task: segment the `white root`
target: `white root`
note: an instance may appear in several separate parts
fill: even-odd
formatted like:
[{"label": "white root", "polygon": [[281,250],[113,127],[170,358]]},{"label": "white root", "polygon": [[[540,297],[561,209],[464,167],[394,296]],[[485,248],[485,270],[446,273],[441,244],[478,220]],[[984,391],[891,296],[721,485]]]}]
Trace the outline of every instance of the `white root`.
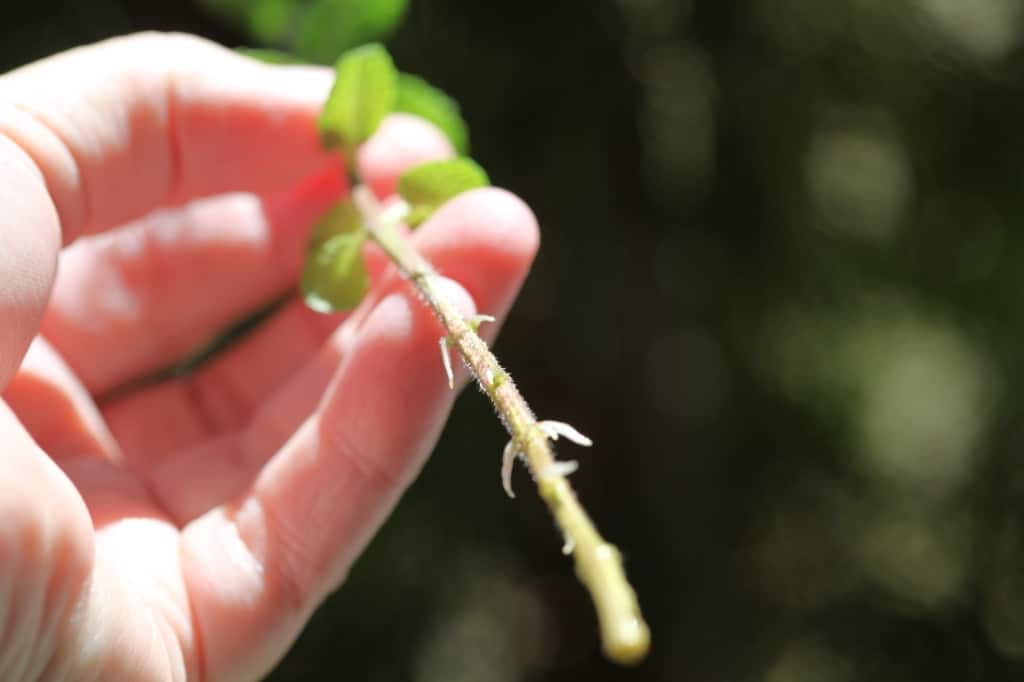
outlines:
[{"label": "white root", "polygon": [[542,478],[547,478],[561,476],[567,476],[577,471],[579,467],[579,462],[573,459],[568,461],[553,461],[545,470],[541,475]]},{"label": "white root", "polygon": [[561,551],[565,556],[571,555],[575,548],[575,543],[569,535],[565,534],[563,546]]},{"label": "white root", "polygon": [[568,424],[563,422],[551,420],[537,422],[537,426],[551,441],[557,441],[560,435],[577,444],[585,447],[589,447],[593,445],[593,441]]},{"label": "white root", "polygon": [[449,342],[448,337],[442,336],[439,341],[440,350],[449,388],[454,389],[454,378],[449,351]]},{"label": "white root", "polygon": [[514,440],[510,440],[504,448],[501,470],[501,476],[503,488],[509,497],[514,499],[515,495],[512,489],[511,480],[514,464],[518,453],[515,445]]},{"label": "white root", "polygon": [[[553,441],[557,441],[559,437],[564,437],[577,444],[588,447],[592,445],[592,441],[571,426],[563,422],[548,420],[536,422],[536,426],[545,437]],[[501,469],[502,486],[510,498],[515,498],[511,484],[511,480],[514,464],[519,452],[514,439],[509,441],[504,450]],[[578,470],[579,464],[577,460],[561,461],[555,460],[539,474],[541,478],[567,476]],[[447,359],[447,350],[445,344],[445,339],[442,339],[442,351]],[[562,549],[570,554],[573,548],[567,540],[566,549]]]},{"label": "white root", "polygon": [[467,323],[475,332],[483,322],[491,323],[497,322],[494,316],[486,314],[475,314],[466,321]]}]

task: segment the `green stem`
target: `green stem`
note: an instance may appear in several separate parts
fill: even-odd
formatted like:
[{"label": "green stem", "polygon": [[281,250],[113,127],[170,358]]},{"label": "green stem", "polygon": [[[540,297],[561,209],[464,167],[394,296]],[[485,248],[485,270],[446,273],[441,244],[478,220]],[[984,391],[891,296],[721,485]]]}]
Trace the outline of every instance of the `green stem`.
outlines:
[{"label": "green stem", "polygon": [[439,277],[432,267],[394,228],[403,211],[382,210],[368,187],[356,186],[352,196],[364,218],[370,235],[421,294],[443,326],[450,344],[458,350],[473,376],[494,405],[511,437],[513,446],[522,453],[536,481],[541,498],[546,502],[566,540],[566,549],[574,554],[576,574],[591,593],[600,625],[603,650],[608,658],[622,664],[637,663],[646,656],[650,643],[650,633],[641,613],[635,592],[626,578],[620,553],[615,546],[604,540],[583,508],[556,460],[548,437],[540,427],[532,411],[512,380],[483,341],[452,303],[446,299],[437,285]]}]

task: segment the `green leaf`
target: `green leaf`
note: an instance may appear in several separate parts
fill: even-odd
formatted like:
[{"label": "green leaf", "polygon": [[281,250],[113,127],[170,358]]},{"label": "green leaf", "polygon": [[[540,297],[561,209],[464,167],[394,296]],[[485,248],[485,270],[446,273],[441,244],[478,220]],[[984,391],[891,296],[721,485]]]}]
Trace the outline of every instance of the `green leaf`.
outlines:
[{"label": "green leaf", "polygon": [[263,44],[279,44],[286,39],[297,4],[294,0],[250,0],[245,15],[245,22],[248,33],[257,42]]},{"label": "green leaf", "polygon": [[330,64],[343,52],[366,43],[386,40],[400,24],[408,9],[409,0],[195,0],[200,6],[236,31],[244,34],[249,42],[288,50],[308,62]]},{"label": "green leaf", "polygon": [[370,44],[345,53],[336,63],[336,80],[318,122],[322,143],[329,149],[342,149],[351,163],[355,148],[373,134],[386,114],[392,110],[397,94],[398,75],[390,56],[382,45]]},{"label": "green leaf", "polygon": [[467,154],[469,150],[469,140],[468,127],[460,112],[460,108],[456,101],[437,88],[417,76],[402,73],[399,77],[397,99],[393,110],[417,115],[434,124],[447,136],[458,154]]},{"label": "green leaf", "polygon": [[306,305],[319,312],[330,312],[354,308],[362,299],[369,287],[369,277],[361,251],[367,235],[358,212],[350,201],[343,201],[331,209],[316,225],[311,236],[301,283]]},{"label": "green leaf", "polygon": [[315,0],[301,16],[295,34],[294,48],[295,52],[310,60],[328,64],[344,51],[365,43],[383,40],[390,36],[401,22],[408,8],[408,0]]},{"label": "green leaf", "polygon": [[410,204],[411,210],[407,221],[410,226],[418,225],[448,200],[467,190],[488,185],[489,180],[484,170],[472,160],[466,157],[456,159],[430,162],[415,167],[405,172],[400,178],[397,192]]},{"label": "green leaf", "polygon": [[237,47],[236,51],[244,55],[261,61],[269,64],[288,65],[295,65],[308,64],[308,62],[295,55],[290,54],[282,51],[270,49],[243,47]]}]

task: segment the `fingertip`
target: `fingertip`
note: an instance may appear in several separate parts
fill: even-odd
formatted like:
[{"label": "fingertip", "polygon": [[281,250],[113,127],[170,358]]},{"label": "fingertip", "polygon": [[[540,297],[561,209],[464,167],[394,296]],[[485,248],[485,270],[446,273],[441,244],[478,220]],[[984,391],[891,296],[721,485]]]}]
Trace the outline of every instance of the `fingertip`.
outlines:
[{"label": "fingertip", "polygon": [[435,285],[439,291],[440,295],[457,308],[464,318],[472,317],[477,311],[475,303],[470,293],[455,280],[445,277],[438,277],[435,281]]},{"label": "fingertip", "polygon": [[490,257],[509,262],[510,266],[519,267],[532,261],[539,247],[540,233],[536,218],[531,209],[517,196],[506,190],[493,187],[486,187],[467,191],[443,205],[419,230],[432,248],[444,243],[466,249],[478,249]]},{"label": "fingertip", "polygon": [[118,461],[121,457],[119,448],[91,397],[59,355],[43,337],[37,336],[33,341],[18,372],[4,393],[4,398],[35,442],[55,460],[68,456],[88,456]]},{"label": "fingertip", "polygon": [[425,162],[453,157],[455,153],[450,141],[432,124],[416,116],[397,112],[385,118],[376,133],[359,149],[357,162],[363,177],[378,197],[388,197],[395,193],[400,176],[405,170]]},{"label": "fingertip", "polygon": [[[424,348],[434,349],[437,339],[445,334],[445,329],[435,316],[429,305],[422,301],[411,286],[403,286],[380,299],[362,322],[357,333],[356,347],[350,355],[363,358],[351,361],[355,363],[372,363],[383,352],[393,355],[405,355],[407,361]],[[434,278],[433,285],[440,296],[456,307],[464,317],[470,317],[476,313],[476,305],[470,293],[455,280],[439,276]]]},{"label": "fingertip", "polygon": [[470,191],[457,199],[456,208],[464,212],[477,215],[477,219],[492,224],[492,237],[504,237],[502,241],[510,252],[516,252],[526,260],[532,260],[538,250],[540,242],[540,231],[537,219],[531,208],[519,197],[510,191],[496,187],[488,187]]},{"label": "fingertip", "polygon": [[[321,405],[320,420],[321,436],[338,448],[349,449],[356,442],[360,450],[376,453],[374,468],[384,481],[399,488],[408,483],[427,453],[422,444],[439,428],[451,396],[441,359],[438,355],[438,340],[445,335],[445,330],[428,306],[407,286],[383,297],[364,321],[353,344]],[[435,284],[438,292],[467,317],[475,315],[476,307],[470,294],[459,283],[439,277]],[[401,414],[400,423],[391,421]]]},{"label": "fingertip", "polygon": [[457,280],[468,290],[483,312],[500,315],[507,309],[526,276],[539,247],[540,233],[535,215],[522,200],[506,190],[494,188],[480,188],[460,195],[443,206],[415,232],[414,237],[418,249],[428,257],[438,269]]}]

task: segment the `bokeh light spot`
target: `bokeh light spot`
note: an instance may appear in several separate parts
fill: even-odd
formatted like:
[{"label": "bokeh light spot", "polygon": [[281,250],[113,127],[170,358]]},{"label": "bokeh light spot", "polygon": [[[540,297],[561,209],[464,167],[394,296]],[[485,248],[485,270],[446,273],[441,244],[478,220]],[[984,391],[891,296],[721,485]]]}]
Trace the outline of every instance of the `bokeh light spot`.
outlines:
[{"label": "bokeh light spot", "polygon": [[882,242],[890,238],[899,228],[913,191],[913,183],[911,163],[902,145],[897,139],[874,132],[852,128],[820,130],[813,138],[805,165],[807,189],[814,210],[815,224],[823,229],[867,241]]}]

